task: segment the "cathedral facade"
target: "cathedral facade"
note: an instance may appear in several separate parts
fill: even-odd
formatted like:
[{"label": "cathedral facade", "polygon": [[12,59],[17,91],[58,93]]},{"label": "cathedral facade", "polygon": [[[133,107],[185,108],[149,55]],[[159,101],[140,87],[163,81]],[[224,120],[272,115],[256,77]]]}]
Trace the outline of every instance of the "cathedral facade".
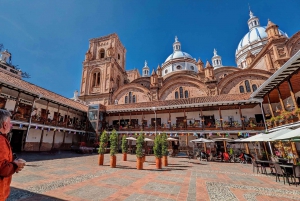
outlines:
[{"label": "cathedral facade", "polygon": [[182,51],[180,40],[176,37],[173,46],[173,51],[167,58],[161,66],[151,70],[146,61],[141,73],[137,70],[131,70],[127,71],[125,68],[126,56],[126,49],[122,44],[117,34],[112,34],[98,38],[91,39],[89,42],[89,48],[84,58],[80,95],[80,99],[90,104],[98,103],[104,105],[111,105],[130,104],[181,99],[186,99],[198,97],[217,96],[225,94],[243,94],[252,93],[290,58],[300,49],[300,31],[289,37],[275,24],[269,20],[266,26],[261,26],[259,19],[250,10],[250,17],[248,21],[249,32],[244,36],[238,44],[235,55],[237,66],[229,66],[223,65],[221,55],[220,57],[215,49],[214,54],[211,61],[204,61],[194,59],[190,54]]}]

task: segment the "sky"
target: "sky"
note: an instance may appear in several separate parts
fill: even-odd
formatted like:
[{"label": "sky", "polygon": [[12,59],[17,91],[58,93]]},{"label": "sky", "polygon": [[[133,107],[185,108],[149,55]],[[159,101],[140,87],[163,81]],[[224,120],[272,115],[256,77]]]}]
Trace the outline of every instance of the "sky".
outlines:
[{"label": "sky", "polygon": [[254,15],[258,17],[262,26],[266,26],[268,19],[278,25],[281,30],[291,36],[300,30],[300,0],[266,0],[262,1],[256,0],[128,0],[90,0],[86,1],[78,0],[0,0],[1,9],[0,16],[0,44],[3,44],[5,49],[12,53],[12,63],[32,76],[27,81],[67,97],[73,97],[73,92],[80,89],[83,60],[88,49],[89,39],[104,36],[116,32],[126,49],[126,70],[137,68],[141,71],[146,59],[151,70],[162,64],[173,51],[172,45],[176,35],[182,46],[182,51],[186,52],[196,59],[201,58],[204,62],[212,57],[214,48],[218,50],[218,55],[222,56],[222,63],[226,66],[236,66],[235,59],[235,51],[240,40],[249,31],[247,23],[249,16],[249,4]]}]

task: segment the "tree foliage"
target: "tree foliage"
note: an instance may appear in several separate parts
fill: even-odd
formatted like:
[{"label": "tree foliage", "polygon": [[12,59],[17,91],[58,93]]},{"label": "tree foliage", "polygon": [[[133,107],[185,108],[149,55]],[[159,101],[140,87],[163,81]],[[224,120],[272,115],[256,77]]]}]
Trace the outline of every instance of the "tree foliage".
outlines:
[{"label": "tree foliage", "polygon": [[110,155],[113,156],[117,154],[117,150],[118,148],[117,149],[118,144],[117,146],[118,135],[115,129],[114,129],[111,134],[110,137]]},{"label": "tree foliage", "polygon": [[128,142],[126,138],[126,135],[123,135],[122,140],[122,153],[127,153],[128,151]]},{"label": "tree foliage", "polygon": [[100,138],[99,150],[98,152],[99,154],[103,154],[105,153],[105,149],[107,145],[108,139],[108,137],[106,132],[105,129],[102,133],[101,137]]},{"label": "tree foliage", "polygon": [[143,152],[144,138],[142,134],[138,136],[136,144],[136,156],[139,158],[143,157]]},{"label": "tree foliage", "polygon": [[156,158],[162,158],[162,146],[161,135],[156,135],[154,142],[154,146],[153,148],[154,154]]}]

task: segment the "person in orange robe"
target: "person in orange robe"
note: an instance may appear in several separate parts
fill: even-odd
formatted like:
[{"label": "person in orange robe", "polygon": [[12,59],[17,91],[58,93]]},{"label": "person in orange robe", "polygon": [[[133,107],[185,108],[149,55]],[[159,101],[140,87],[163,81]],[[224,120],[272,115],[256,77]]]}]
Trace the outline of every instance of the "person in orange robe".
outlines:
[{"label": "person in orange robe", "polygon": [[9,141],[7,139],[7,135],[10,131],[12,127],[11,121],[10,117],[11,115],[8,111],[0,109],[0,201],[5,201],[8,197],[10,193],[10,185],[12,177],[12,176],[15,172],[17,173],[22,170],[25,165],[25,161],[21,159],[17,159],[13,160],[13,156]]}]

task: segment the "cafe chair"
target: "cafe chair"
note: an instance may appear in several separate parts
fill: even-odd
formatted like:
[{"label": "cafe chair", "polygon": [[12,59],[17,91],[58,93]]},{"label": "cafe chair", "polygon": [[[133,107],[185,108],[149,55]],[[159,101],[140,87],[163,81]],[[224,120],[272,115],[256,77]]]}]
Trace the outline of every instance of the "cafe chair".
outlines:
[{"label": "cafe chair", "polygon": [[284,183],[285,185],[285,176],[287,180],[287,181],[289,184],[290,185],[288,178],[288,174],[282,169],[278,163],[274,163],[274,165],[276,173],[276,183],[277,181],[277,177],[280,182],[280,176],[284,177],[283,178]]},{"label": "cafe chair", "polygon": [[256,167],[257,173],[257,174],[260,173],[259,169],[263,169],[262,168],[261,164],[256,161],[254,161],[252,162],[253,166],[253,174]]},{"label": "cafe chair", "polygon": [[293,165],[293,177],[297,188],[297,185],[296,178],[298,178],[298,182],[300,185],[300,166],[298,165]]}]

